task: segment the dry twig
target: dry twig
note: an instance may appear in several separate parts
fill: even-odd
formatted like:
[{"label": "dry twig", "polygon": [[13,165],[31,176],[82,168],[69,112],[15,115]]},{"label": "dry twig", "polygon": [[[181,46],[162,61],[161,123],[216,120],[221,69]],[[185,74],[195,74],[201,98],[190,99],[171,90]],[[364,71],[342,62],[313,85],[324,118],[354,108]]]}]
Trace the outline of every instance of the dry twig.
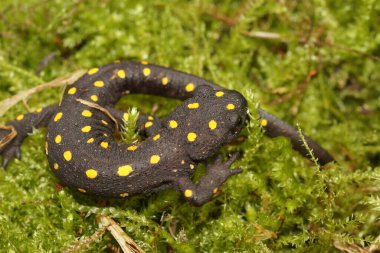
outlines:
[{"label": "dry twig", "polygon": [[98,239],[107,229],[107,227],[103,227],[103,228],[91,235],[91,236],[80,240],[75,244],[71,246],[67,249],[62,252],[64,253],[70,253],[77,252],[87,247],[88,247],[88,245]]},{"label": "dry twig", "polygon": [[107,216],[100,216],[99,218],[99,222],[109,230],[115,239],[119,244],[121,248],[124,253],[144,253],[144,251],[129,237],[115,221],[111,218]]},{"label": "dry twig", "polygon": [[16,104],[21,101],[24,101],[29,97],[34,94],[47,89],[50,88],[64,86],[70,84],[74,82],[85,73],[85,70],[79,70],[77,71],[62,77],[59,77],[50,82],[39,85],[28,90],[22,91],[15,95],[2,101],[0,101],[0,116],[4,115],[5,112],[10,108]]}]

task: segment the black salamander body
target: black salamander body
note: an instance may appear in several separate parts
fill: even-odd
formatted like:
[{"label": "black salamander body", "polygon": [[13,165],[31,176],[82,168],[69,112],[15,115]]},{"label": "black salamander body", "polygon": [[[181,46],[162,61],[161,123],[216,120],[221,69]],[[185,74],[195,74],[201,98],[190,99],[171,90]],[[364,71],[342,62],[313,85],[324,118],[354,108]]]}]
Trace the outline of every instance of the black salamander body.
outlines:
[{"label": "black salamander body", "polygon": [[[207,172],[196,185],[189,179],[197,164],[214,155],[224,145],[232,141],[239,133],[243,126],[247,116],[247,103],[244,97],[238,92],[224,89],[210,82],[198,77],[171,69],[142,62],[116,62],[106,66],[91,69],[75,83],[67,87],[60,105],[55,104],[25,115],[21,115],[0,130],[0,154],[4,155],[3,166],[14,156],[20,158],[20,145],[32,128],[47,126],[46,151],[50,166],[55,174],[63,184],[75,190],[88,194],[101,197],[125,197],[167,188],[174,188],[182,192],[186,199],[196,205],[201,205],[210,200],[218,193],[218,189],[229,176],[240,173],[241,169],[230,170],[230,166],[236,158],[236,154],[223,164],[220,159],[207,166]],[[143,93],[183,99],[183,103],[164,119],[142,115],[138,118],[138,127],[147,139],[136,144],[128,144],[115,141],[114,134],[128,119],[128,114],[112,108],[124,93]],[[287,124],[261,110],[260,113],[271,127],[267,131],[268,136],[277,136]],[[312,140],[306,139],[318,152],[323,151],[321,157],[316,153],[322,164],[331,161],[332,157]],[[297,136],[285,135],[291,139],[296,148],[302,144],[296,142]],[[308,154],[302,146],[299,150],[304,156]],[[296,131],[291,126],[286,132]]]}]

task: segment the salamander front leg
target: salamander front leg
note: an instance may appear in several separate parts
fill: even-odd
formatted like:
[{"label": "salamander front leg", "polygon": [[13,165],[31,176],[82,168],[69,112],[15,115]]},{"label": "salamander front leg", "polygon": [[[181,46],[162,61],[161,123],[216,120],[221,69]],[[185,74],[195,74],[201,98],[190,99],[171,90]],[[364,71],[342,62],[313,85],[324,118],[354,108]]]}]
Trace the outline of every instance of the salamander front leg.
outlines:
[{"label": "salamander front leg", "polygon": [[197,184],[195,184],[187,177],[183,177],[179,179],[178,183],[178,188],[189,202],[197,206],[200,206],[214,198],[217,194],[222,184],[231,176],[242,172],[242,168],[231,170],[230,167],[237,157],[237,154],[234,154],[227,162],[223,163],[220,155],[215,162],[207,166],[207,172]]}]

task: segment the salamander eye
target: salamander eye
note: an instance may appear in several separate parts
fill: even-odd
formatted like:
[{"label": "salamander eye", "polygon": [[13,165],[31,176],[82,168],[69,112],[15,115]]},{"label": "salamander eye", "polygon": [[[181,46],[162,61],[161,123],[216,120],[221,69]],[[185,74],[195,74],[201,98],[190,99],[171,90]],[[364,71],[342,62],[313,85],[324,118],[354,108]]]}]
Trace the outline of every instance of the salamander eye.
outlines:
[{"label": "salamander eye", "polygon": [[240,125],[244,122],[243,121],[241,117],[239,117],[236,123],[238,124],[236,125]]}]

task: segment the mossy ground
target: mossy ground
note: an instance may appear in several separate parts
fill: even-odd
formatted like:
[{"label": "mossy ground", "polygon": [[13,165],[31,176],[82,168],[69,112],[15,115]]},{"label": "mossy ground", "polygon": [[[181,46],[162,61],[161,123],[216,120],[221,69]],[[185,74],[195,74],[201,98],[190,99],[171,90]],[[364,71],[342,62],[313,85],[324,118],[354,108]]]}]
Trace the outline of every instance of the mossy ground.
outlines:
[{"label": "mossy ground", "polygon": [[[115,219],[146,252],[209,252],[335,252],[334,241],[351,242],[363,247],[370,245],[380,233],[380,25],[380,2],[375,0],[301,1],[274,0],[242,1],[231,0],[219,1],[183,1],[178,0],[140,1],[44,1],[32,0],[24,1],[2,0],[0,4],[0,100],[10,97],[18,92],[76,70],[106,64],[118,59],[129,60],[145,60],[202,76],[226,87],[242,92],[249,100],[252,119],[242,134],[245,142],[222,148],[224,154],[240,151],[243,155],[235,165],[244,168],[243,173],[230,179],[224,186],[221,196],[200,208],[190,206],[177,192],[171,190],[121,201],[100,201],[78,195],[65,188],[61,189],[48,166],[43,147],[45,130],[35,131],[22,145],[23,157],[21,161],[13,161],[7,170],[0,170],[0,252],[58,252],[76,244],[77,239],[86,238],[100,230],[96,217],[100,214],[106,214]],[[263,135],[256,120],[257,104],[292,124],[299,123],[303,131],[314,138],[333,154],[338,162],[321,169],[292,151],[289,142],[283,138],[269,139]],[[157,116],[166,116],[178,101],[149,96],[130,96],[122,100],[117,107],[126,110],[133,105],[146,114],[158,107]],[[49,89],[30,98],[27,105],[34,109],[59,101],[63,89]],[[107,231],[82,251],[87,252],[112,251],[112,245],[118,245]],[[2,124],[27,111],[21,102],[1,117]],[[48,54],[54,54],[53,59],[36,74],[37,67]],[[282,37],[270,39],[256,31],[272,32]]]}]

